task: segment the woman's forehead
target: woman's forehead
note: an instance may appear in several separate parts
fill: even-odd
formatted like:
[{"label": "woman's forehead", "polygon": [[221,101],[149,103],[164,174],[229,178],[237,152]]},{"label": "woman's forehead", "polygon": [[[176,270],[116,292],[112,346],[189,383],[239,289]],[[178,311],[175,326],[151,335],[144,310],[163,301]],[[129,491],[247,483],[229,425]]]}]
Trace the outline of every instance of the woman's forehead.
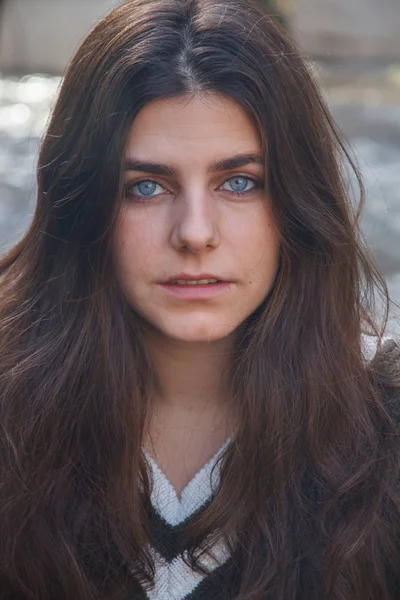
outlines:
[{"label": "woman's forehead", "polygon": [[259,134],[253,122],[241,106],[232,99],[217,95],[193,96],[189,98],[160,99],[147,104],[138,114],[133,122],[129,133],[126,151],[127,160],[153,161],[162,160],[174,161],[183,157],[188,159],[195,156],[206,161],[213,157],[215,161],[240,154],[261,155],[261,143]]}]

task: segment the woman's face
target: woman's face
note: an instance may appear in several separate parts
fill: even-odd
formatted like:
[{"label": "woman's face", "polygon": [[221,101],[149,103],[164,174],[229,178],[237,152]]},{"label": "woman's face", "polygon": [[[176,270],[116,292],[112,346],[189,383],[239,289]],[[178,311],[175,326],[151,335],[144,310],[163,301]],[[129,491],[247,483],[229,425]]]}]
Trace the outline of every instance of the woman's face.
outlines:
[{"label": "woman's face", "polygon": [[165,337],[186,342],[212,341],[227,338],[261,304],[272,286],[278,267],[279,241],[270,212],[270,200],[265,186],[264,159],[257,130],[241,106],[234,101],[221,96],[208,94],[159,100],[149,103],[139,112],[131,127],[125,154],[125,198],[116,225],[114,252],[118,278],[128,302],[143,319]]}]

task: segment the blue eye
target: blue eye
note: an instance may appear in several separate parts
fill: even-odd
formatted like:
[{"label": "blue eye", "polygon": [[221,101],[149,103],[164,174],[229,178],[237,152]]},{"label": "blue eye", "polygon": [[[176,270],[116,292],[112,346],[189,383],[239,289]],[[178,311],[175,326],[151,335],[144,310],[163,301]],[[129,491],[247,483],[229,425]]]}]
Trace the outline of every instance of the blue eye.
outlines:
[{"label": "blue eye", "polygon": [[157,188],[158,187],[164,189],[158,183],[152,180],[143,180],[131,185],[127,186],[126,190],[128,195],[136,196],[141,197],[152,197]]},{"label": "blue eye", "polygon": [[153,194],[155,190],[157,185],[155,182],[151,181],[143,181],[137,184],[137,186],[140,194],[145,195],[151,195]]},{"label": "blue eye", "polygon": [[[148,179],[142,180],[135,183],[130,183],[125,186],[125,196],[137,202],[146,202],[147,200],[151,200],[159,195],[165,191],[163,187],[155,181]],[[159,191],[155,193],[158,187]]]},{"label": "blue eye", "polygon": [[[242,176],[236,176],[227,180],[224,185],[229,184],[231,189],[227,191],[231,191],[237,195],[243,195],[252,191],[257,187],[257,182],[252,179],[248,177]],[[248,188],[248,184],[253,184],[249,190]]]}]

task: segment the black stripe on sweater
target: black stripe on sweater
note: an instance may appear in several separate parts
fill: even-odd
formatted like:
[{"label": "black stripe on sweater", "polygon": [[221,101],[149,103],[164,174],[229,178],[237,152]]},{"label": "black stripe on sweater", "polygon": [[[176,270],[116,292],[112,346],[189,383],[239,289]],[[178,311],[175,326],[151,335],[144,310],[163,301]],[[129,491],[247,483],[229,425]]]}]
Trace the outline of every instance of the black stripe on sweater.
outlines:
[{"label": "black stripe on sweater", "polygon": [[170,564],[175,558],[183,553],[188,548],[187,539],[187,526],[196,519],[198,515],[204,511],[208,507],[212,500],[211,498],[207,503],[203,505],[200,509],[188,517],[188,519],[175,526],[169,525],[153,508],[151,512],[150,525],[150,542],[152,547]]},{"label": "black stripe on sweater", "polygon": [[235,579],[232,567],[232,563],[229,559],[227,562],[213,572],[200,583],[184,600],[232,600],[235,596]]}]

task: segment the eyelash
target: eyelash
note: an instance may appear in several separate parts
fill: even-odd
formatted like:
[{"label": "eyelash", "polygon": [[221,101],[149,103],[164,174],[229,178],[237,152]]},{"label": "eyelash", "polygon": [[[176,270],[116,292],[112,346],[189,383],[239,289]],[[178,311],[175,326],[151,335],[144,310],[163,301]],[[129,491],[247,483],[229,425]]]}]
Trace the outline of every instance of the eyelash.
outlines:
[{"label": "eyelash", "polygon": [[[125,196],[129,198],[134,198],[146,201],[147,200],[151,200],[162,194],[157,194],[153,196],[148,196],[130,193],[129,189],[139,185],[144,182],[148,182],[155,183],[164,189],[166,189],[162,185],[155,180],[147,178],[142,179],[134,182],[128,183],[125,187]],[[247,180],[253,183],[255,185],[251,189],[244,192],[238,192],[230,191],[229,193],[233,194],[236,197],[244,197],[250,194],[261,187],[261,182],[258,180],[248,176],[242,175],[234,175],[226,180],[222,185],[224,185],[229,181],[236,178],[242,178]],[[228,191],[227,189],[222,191]]]}]

